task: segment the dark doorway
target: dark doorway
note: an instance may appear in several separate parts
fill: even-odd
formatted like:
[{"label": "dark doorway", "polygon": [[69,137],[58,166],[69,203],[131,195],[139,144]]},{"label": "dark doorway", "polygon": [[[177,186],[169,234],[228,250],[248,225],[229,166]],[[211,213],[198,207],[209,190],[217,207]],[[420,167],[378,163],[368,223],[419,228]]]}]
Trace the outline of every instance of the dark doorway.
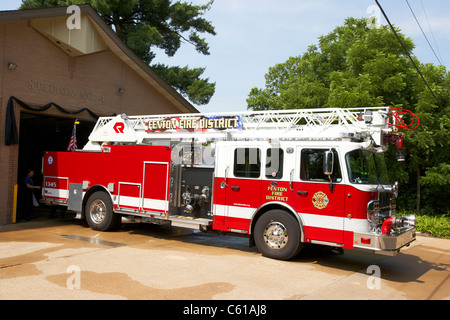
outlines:
[{"label": "dark doorway", "polygon": [[[19,148],[18,170],[17,175],[19,204],[21,203],[21,196],[25,187],[24,180],[29,169],[34,170],[35,174],[33,179],[36,185],[42,185],[42,160],[45,151],[65,151],[68,145],[70,140],[75,119],[54,117],[31,113],[21,112],[20,119]],[[95,120],[88,120],[80,119],[76,130],[77,144],[79,149],[83,148],[96,122]],[[18,207],[18,218],[22,217],[20,204]],[[36,192],[38,200],[41,193]]]}]

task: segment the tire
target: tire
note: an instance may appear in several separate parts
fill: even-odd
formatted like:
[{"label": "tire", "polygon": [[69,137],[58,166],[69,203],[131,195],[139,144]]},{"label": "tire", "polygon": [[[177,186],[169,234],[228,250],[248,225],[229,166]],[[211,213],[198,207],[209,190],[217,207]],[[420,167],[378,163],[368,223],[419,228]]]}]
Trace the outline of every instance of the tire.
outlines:
[{"label": "tire", "polygon": [[254,237],[255,243],[258,249],[264,256],[275,259],[283,260],[287,260],[292,258],[299,253],[303,246],[301,242],[301,230],[297,219],[287,212],[282,210],[271,210],[263,214],[257,221],[254,230]]},{"label": "tire", "polygon": [[105,192],[101,191],[97,191],[92,194],[89,198],[86,204],[85,209],[85,214],[86,220],[88,224],[93,230],[106,231],[113,230],[119,227],[121,222],[121,216],[114,213],[113,209],[113,205],[110,196]]}]

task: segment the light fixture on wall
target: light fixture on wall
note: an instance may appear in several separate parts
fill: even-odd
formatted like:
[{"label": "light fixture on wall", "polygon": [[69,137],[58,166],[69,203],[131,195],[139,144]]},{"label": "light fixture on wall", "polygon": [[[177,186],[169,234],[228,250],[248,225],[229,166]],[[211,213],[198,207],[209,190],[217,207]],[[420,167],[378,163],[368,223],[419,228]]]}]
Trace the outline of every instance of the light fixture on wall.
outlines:
[{"label": "light fixture on wall", "polygon": [[124,88],[119,88],[118,91],[120,94],[123,94],[125,90]]},{"label": "light fixture on wall", "polygon": [[15,70],[17,68],[17,64],[12,62],[9,62],[8,65],[8,69],[11,70]]}]

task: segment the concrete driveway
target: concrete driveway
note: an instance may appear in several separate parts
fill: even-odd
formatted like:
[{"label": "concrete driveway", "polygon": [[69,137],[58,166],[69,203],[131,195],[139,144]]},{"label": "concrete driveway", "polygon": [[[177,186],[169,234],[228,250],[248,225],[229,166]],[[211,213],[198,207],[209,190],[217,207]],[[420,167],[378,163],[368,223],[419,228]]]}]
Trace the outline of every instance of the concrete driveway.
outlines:
[{"label": "concrete driveway", "polygon": [[413,244],[394,257],[388,257],[347,249],[343,255],[337,255],[322,247],[307,247],[292,261],[279,261],[262,257],[255,248],[248,248],[248,239],[195,232],[188,229],[164,227],[142,224],[124,223],[119,231],[103,233],[91,230],[83,221],[68,218],[20,223],[14,225],[0,226],[0,299],[126,299],[211,300],[281,300],[314,299],[426,299],[438,300],[450,298],[450,240],[419,236]]}]

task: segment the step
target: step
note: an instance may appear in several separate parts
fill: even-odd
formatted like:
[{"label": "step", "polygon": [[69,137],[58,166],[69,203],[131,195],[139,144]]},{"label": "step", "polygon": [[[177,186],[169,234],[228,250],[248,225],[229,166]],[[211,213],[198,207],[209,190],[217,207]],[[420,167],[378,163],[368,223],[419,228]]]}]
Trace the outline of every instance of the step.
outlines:
[{"label": "step", "polygon": [[192,217],[182,216],[176,215],[178,216],[169,216],[168,219],[171,223],[172,226],[187,228],[203,230],[206,230],[207,227],[212,225],[212,219],[198,218]]}]

